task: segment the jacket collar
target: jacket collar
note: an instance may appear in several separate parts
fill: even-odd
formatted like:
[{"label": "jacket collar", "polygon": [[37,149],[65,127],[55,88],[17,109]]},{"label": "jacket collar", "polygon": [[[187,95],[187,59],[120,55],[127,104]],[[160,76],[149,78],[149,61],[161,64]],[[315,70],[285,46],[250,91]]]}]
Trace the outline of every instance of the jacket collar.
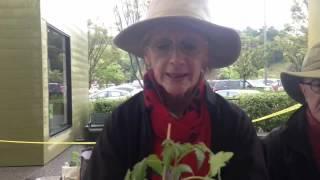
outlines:
[{"label": "jacket collar", "polygon": [[211,87],[207,82],[206,84],[206,98],[209,103],[213,105],[217,104],[216,103],[216,95],[213,91]]}]

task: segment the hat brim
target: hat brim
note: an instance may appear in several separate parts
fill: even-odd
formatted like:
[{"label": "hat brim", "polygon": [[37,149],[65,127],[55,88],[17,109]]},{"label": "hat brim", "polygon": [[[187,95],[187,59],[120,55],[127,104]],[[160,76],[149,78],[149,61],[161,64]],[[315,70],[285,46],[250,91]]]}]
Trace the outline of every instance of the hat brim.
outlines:
[{"label": "hat brim", "polygon": [[302,104],[305,104],[305,99],[303,94],[300,89],[299,85],[301,81],[305,78],[311,78],[320,79],[320,70],[313,70],[315,71],[296,72],[282,72],[281,74],[281,78],[282,84],[285,90],[289,96],[298,102]]},{"label": "hat brim", "polygon": [[141,46],[141,42],[145,34],[153,28],[159,25],[164,26],[167,24],[175,24],[189,27],[203,34],[208,38],[209,45],[209,68],[221,68],[230,65],[236,61],[239,56],[241,48],[241,44],[239,34],[233,29],[217,25],[209,22],[194,18],[190,17],[180,16],[169,16],[167,17],[163,17],[144,20],[134,24],[128,27],[122,31],[115,37],[114,42],[118,47],[135,55],[139,57],[143,58],[143,49]]}]

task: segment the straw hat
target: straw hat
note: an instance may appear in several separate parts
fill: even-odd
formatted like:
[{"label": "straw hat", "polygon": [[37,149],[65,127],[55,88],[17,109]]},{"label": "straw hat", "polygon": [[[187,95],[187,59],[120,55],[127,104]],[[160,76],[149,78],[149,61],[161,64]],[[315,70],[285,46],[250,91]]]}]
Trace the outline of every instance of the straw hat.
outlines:
[{"label": "straw hat", "polygon": [[313,78],[320,79],[320,43],[318,43],[312,47],[308,52],[305,58],[303,63],[301,72],[282,72],[281,75],[281,79],[283,86],[285,90],[288,94],[290,96],[295,100],[303,104],[305,103],[305,101],[304,96],[300,90],[299,85],[299,83],[305,78]]},{"label": "straw hat", "polygon": [[208,0],[152,0],[151,2],[145,19],[130,26],[125,29],[116,36],[113,42],[120,48],[139,57],[143,57],[143,47],[141,46],[141,42],[145,34],[152,28],[159,26],[164,26],[167,24],[175,24],[195,30],[201,33],[208,38],[209,46],[209,68],[221,68],[232,64],[238,57],[240,53],[240,47],[241,47],[239,35],[235,30],[214,24],[210,22],[211,17],[210,16],[208,6]]}]

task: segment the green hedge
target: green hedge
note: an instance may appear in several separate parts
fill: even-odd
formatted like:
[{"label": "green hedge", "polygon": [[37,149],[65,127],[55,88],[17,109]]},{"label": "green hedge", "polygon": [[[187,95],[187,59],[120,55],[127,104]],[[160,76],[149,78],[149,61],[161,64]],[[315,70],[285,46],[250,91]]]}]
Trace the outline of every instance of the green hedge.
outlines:
[{"label": "green hedge", "polygon": [[[284,109],[293,105],[297,104],[297,102],[296,102],[289,97],[285,92],[276,92],[278,93],[265,92],[265,93],[250,95],[246,95],[240,96],[238,101],[234,102],[239,105],[247,114],[252,120],[265,116]],[[270,131],[274,128],[286,122],[290,116],[293,112],[291,112],[262,121],[254,123],[255,127],[257,128],[261,128],[265,131]]]},{"label": "green hedge", "polygon": [[98,100],[92,103],[92,107],[91,108],[93,112],[104,113],[110,113],[117,107],[126,100]]},{"label": "green hedge", "polygon": [[[240,96],[239,99],[233,100],[232,102],[239,105],[248,115],[252,119],[256,119],[268,115],[286,108],[297,103],[291,99],[285,92],[277,93],[270,93],[266,92],[266,93],[247,95]],[[292,113],[292,112],[259,122],[255,123],[254,124],[256,128],[261,128],[265,131],[270,131],[274,128],[284,123],[289,117]],[[92,104],[92,112],[105,112],[109,113],[119,105],[124,102],[124,100],[118,101],[107,101],[97,101]]]}]

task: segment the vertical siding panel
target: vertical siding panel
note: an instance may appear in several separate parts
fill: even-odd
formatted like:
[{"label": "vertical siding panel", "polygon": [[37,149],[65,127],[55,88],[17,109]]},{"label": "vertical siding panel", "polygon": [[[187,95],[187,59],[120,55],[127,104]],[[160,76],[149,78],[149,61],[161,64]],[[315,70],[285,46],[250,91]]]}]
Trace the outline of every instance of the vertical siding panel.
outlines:
[{"label": "vertical siding panel", "polygon": [[[0,96],[0,139],[17,140],[43,141],[42,93],[41,46],[40,23],[40,4],[39,0],[1,0],[0,3]],[[0,166],[11,166],[34,165],[38,165],[43,163],[43,146],[39,145],[5,144],[0,144]]]}]

